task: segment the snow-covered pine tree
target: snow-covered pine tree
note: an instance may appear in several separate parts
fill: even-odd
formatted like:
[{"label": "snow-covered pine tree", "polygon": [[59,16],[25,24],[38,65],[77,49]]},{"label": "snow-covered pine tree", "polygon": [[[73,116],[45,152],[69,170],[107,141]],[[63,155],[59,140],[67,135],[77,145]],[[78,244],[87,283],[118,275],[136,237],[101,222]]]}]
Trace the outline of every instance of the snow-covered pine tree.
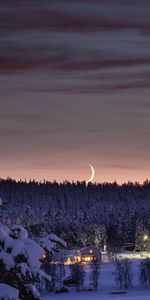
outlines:
[{"label": "snow-covered pine tree", "polygon": [[45,250],[45,255],[47,255],[47,258],[48,262],[51,262],[52,258],[53,258],[54,254],[63,248],[66,248],[67,246],[66,242],[52,233],[49,234],[45,237],[41,238],[39,242],[40,246]]},{"label": "snow-covered pine tree", "polygon": [[15,289],[19,291],[19,299],[24,300],[28,299],[37,300],[41,299],[41,296],[36,288],[35,284],[43,279],[50,281],[50,277],[40,269],[40,258],[44,255],[44,251],[37,243],[32,240],[28,238],[28,233],[23,227],[18,225],[15,225],[9,228],[6,226],[1,226],[0,229],[0,286],[6,284]]},{"label": "snow-covered pine tree", "polygon": [[[42,262],[42,265],[41,266],[44,271],[51,276],[51,283],[47,282],[46,287],[47,289],[51,291],[55,291],[55,288],[63,284],[63,280],[65,275],[64,272],[64,266],[62,263],[62,258],[63,260],[61,253],[62,249],[67,247],[67,246],[66,242],[55,235],[56,234],[51,233],[45,237],[41,238],[39,242],[40,246],[45,250],[45,254],[41,262]],[[56,253],[59,253],[60,263],[56,265],[51,263],[54,258]]]},{"label": "snow-covered pine tree", "polygon": [[86,245],[84,246],[93,245],[99,248],[103,249],[104,247],[104,243],[106,236],[106,231],[104,226],[96,224],[89,224],[86,229]]}]

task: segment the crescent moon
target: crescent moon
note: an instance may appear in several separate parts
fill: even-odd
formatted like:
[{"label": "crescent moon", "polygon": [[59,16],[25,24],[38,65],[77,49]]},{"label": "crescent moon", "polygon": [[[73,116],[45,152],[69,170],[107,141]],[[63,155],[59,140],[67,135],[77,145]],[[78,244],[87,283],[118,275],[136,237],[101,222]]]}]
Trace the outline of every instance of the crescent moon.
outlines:
[{"label": "crescent moon", "polygon": [[92,173],[92,174],[88,181],[87,180],[87,184],[91,182],[93,180],[95,176],[95,171],[94,167],[90,164],[89,165],[91,169]]}]

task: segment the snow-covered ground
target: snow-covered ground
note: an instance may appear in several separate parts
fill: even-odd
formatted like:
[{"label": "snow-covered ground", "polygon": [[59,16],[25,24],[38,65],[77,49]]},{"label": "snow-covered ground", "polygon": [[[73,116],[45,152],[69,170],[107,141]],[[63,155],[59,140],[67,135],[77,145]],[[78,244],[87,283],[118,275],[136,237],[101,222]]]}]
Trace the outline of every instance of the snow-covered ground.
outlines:
[{"label": "snow-covered ground", "polygon": [[[139,283],[138,278],[139,266],[138,268],[139,262],[138,260],[132,262],[133,264],[133,269],[134,277],[133,288],[127,289],[129,290],[121,290],[116,286],[115,279],[114,271],[115,271],[113,263],[102,264],[101,267],[101,275],[99,279],[99,287],[97,292],[76,292],[75,290],[71,290],[70,293],[66,294],[67,293],[63,294],[55,295],[56,294],[44,296],[42,300],[101,300],[114,300],[112,299],[119,300],[150,300],[150,289],[143,288]],[[87,266],[85,270],[86,274],[86,284],[84,285],[88,286],[88,279],[89,267]],[[120,291],[124,291],[127,293],[121,295],[117,294],[113,295],[110,293],[115,292],[122,292]]]},{"label": "snow-covered ground", "polygon": [[117,256],[118,259],[127,259],[125,258],[135,260],[140,260],[148,258],[150,258],[150,251],[135,252],[133,251],[131,252],[127,252],[119,253]]},{"label": "snow-covered ground", "polygon": [[110,294],[104,295],[99,292],[86,292],[78,293],[65,294],[57,296],[49,296],[44,298],[44,300],[114,300],[112,299],[119,300],[150,300],[150,291],[147,291],[147,293],[143,293],[138,291],[137,292],[133,292],[129,293],[126,295],[108,295]]}]

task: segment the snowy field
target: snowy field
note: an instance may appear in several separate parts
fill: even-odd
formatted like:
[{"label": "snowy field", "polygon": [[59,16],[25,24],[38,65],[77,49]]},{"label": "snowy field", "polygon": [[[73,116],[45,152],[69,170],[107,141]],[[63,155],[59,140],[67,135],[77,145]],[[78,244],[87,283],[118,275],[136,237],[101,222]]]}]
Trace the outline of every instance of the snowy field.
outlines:
[{"label": "snowy field", "polygon": [[[124,289],[122,290],[117,287],[115,282],[114,269],[114,265],[113,263],[103,264],[101,266],[101,275],[99,279],[99,286],[98,291],[94,292],[77,292],[74,290],[70,290],[70,293],[67,294],[51,295],[43,297],[43,300],[101,300],[105,299],[108,300],[114,300],[112,299],[119,300],[150,300],[150,289],[143,288],[139,283],[138,280],[138,276],[139,268],[138,270],[139,261],[133,261],[133,268],[134,276],[133,287],[127,290]],[[89,269],[87,265],[85,272],[86,270],[86,281],[85,279],[86,284],[84,285],[88,286],[89,276]],[[121,292],[123,291],[127,293],[125,294],[120,295],[118,294],[110,294],[113,292]]]},{"label": "snowy field", "polygon": [[126,295],[119,296],[117,295],[103,295],[102,293],[98,292],[92,292],[91,294],[87,292],[77,293],[79,294],[75,293],[69,294],[71,295],[66,294],[59,296],[53,296],[45,297],[44,300],[104,300],[114,300],[112,299],[119,300],[150,300],[150,291],[146,291],[148,292],[144,294],[141,292],[133,292]]}]

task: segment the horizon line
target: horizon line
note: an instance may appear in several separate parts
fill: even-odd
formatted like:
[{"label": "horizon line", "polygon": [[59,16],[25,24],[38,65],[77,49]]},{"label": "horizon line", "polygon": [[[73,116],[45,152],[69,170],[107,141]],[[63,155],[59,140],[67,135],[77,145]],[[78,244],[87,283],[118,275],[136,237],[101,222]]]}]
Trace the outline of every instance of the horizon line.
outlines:
[{"label": "horizon line", "polygon": [[85,183],[86,186],[91,185],[99,185],[112,184],[110,185],[117,184],[119,186],[121,186],[131,184],[136,185],[136,184],[141,186],[146,184],[146,183],[150,184],[150,179],[147,178],[141,182],[137,181],[130,181],[130,180],[120,183],[117,182],[117,180],[112,181],[108,181],[98,182],[100,181],[89,182],[88,185],[86,180],[69,180],[65,179],[62,181],[58,181],[55,179],[51,180],[45,179],[40,180],[33,178],[28,179],[24,178],[24,179],[19,178],[15,178],[7,176],[9,177],[5,178],[0,177],[0,181],[16,181],[14,182],[19,183],[20,182],[29,184],[28,183],[32,182],[40,184],[45,184],[49,183],[53,184],[55,183],[60,184],[71,183],[69,184]]}]

